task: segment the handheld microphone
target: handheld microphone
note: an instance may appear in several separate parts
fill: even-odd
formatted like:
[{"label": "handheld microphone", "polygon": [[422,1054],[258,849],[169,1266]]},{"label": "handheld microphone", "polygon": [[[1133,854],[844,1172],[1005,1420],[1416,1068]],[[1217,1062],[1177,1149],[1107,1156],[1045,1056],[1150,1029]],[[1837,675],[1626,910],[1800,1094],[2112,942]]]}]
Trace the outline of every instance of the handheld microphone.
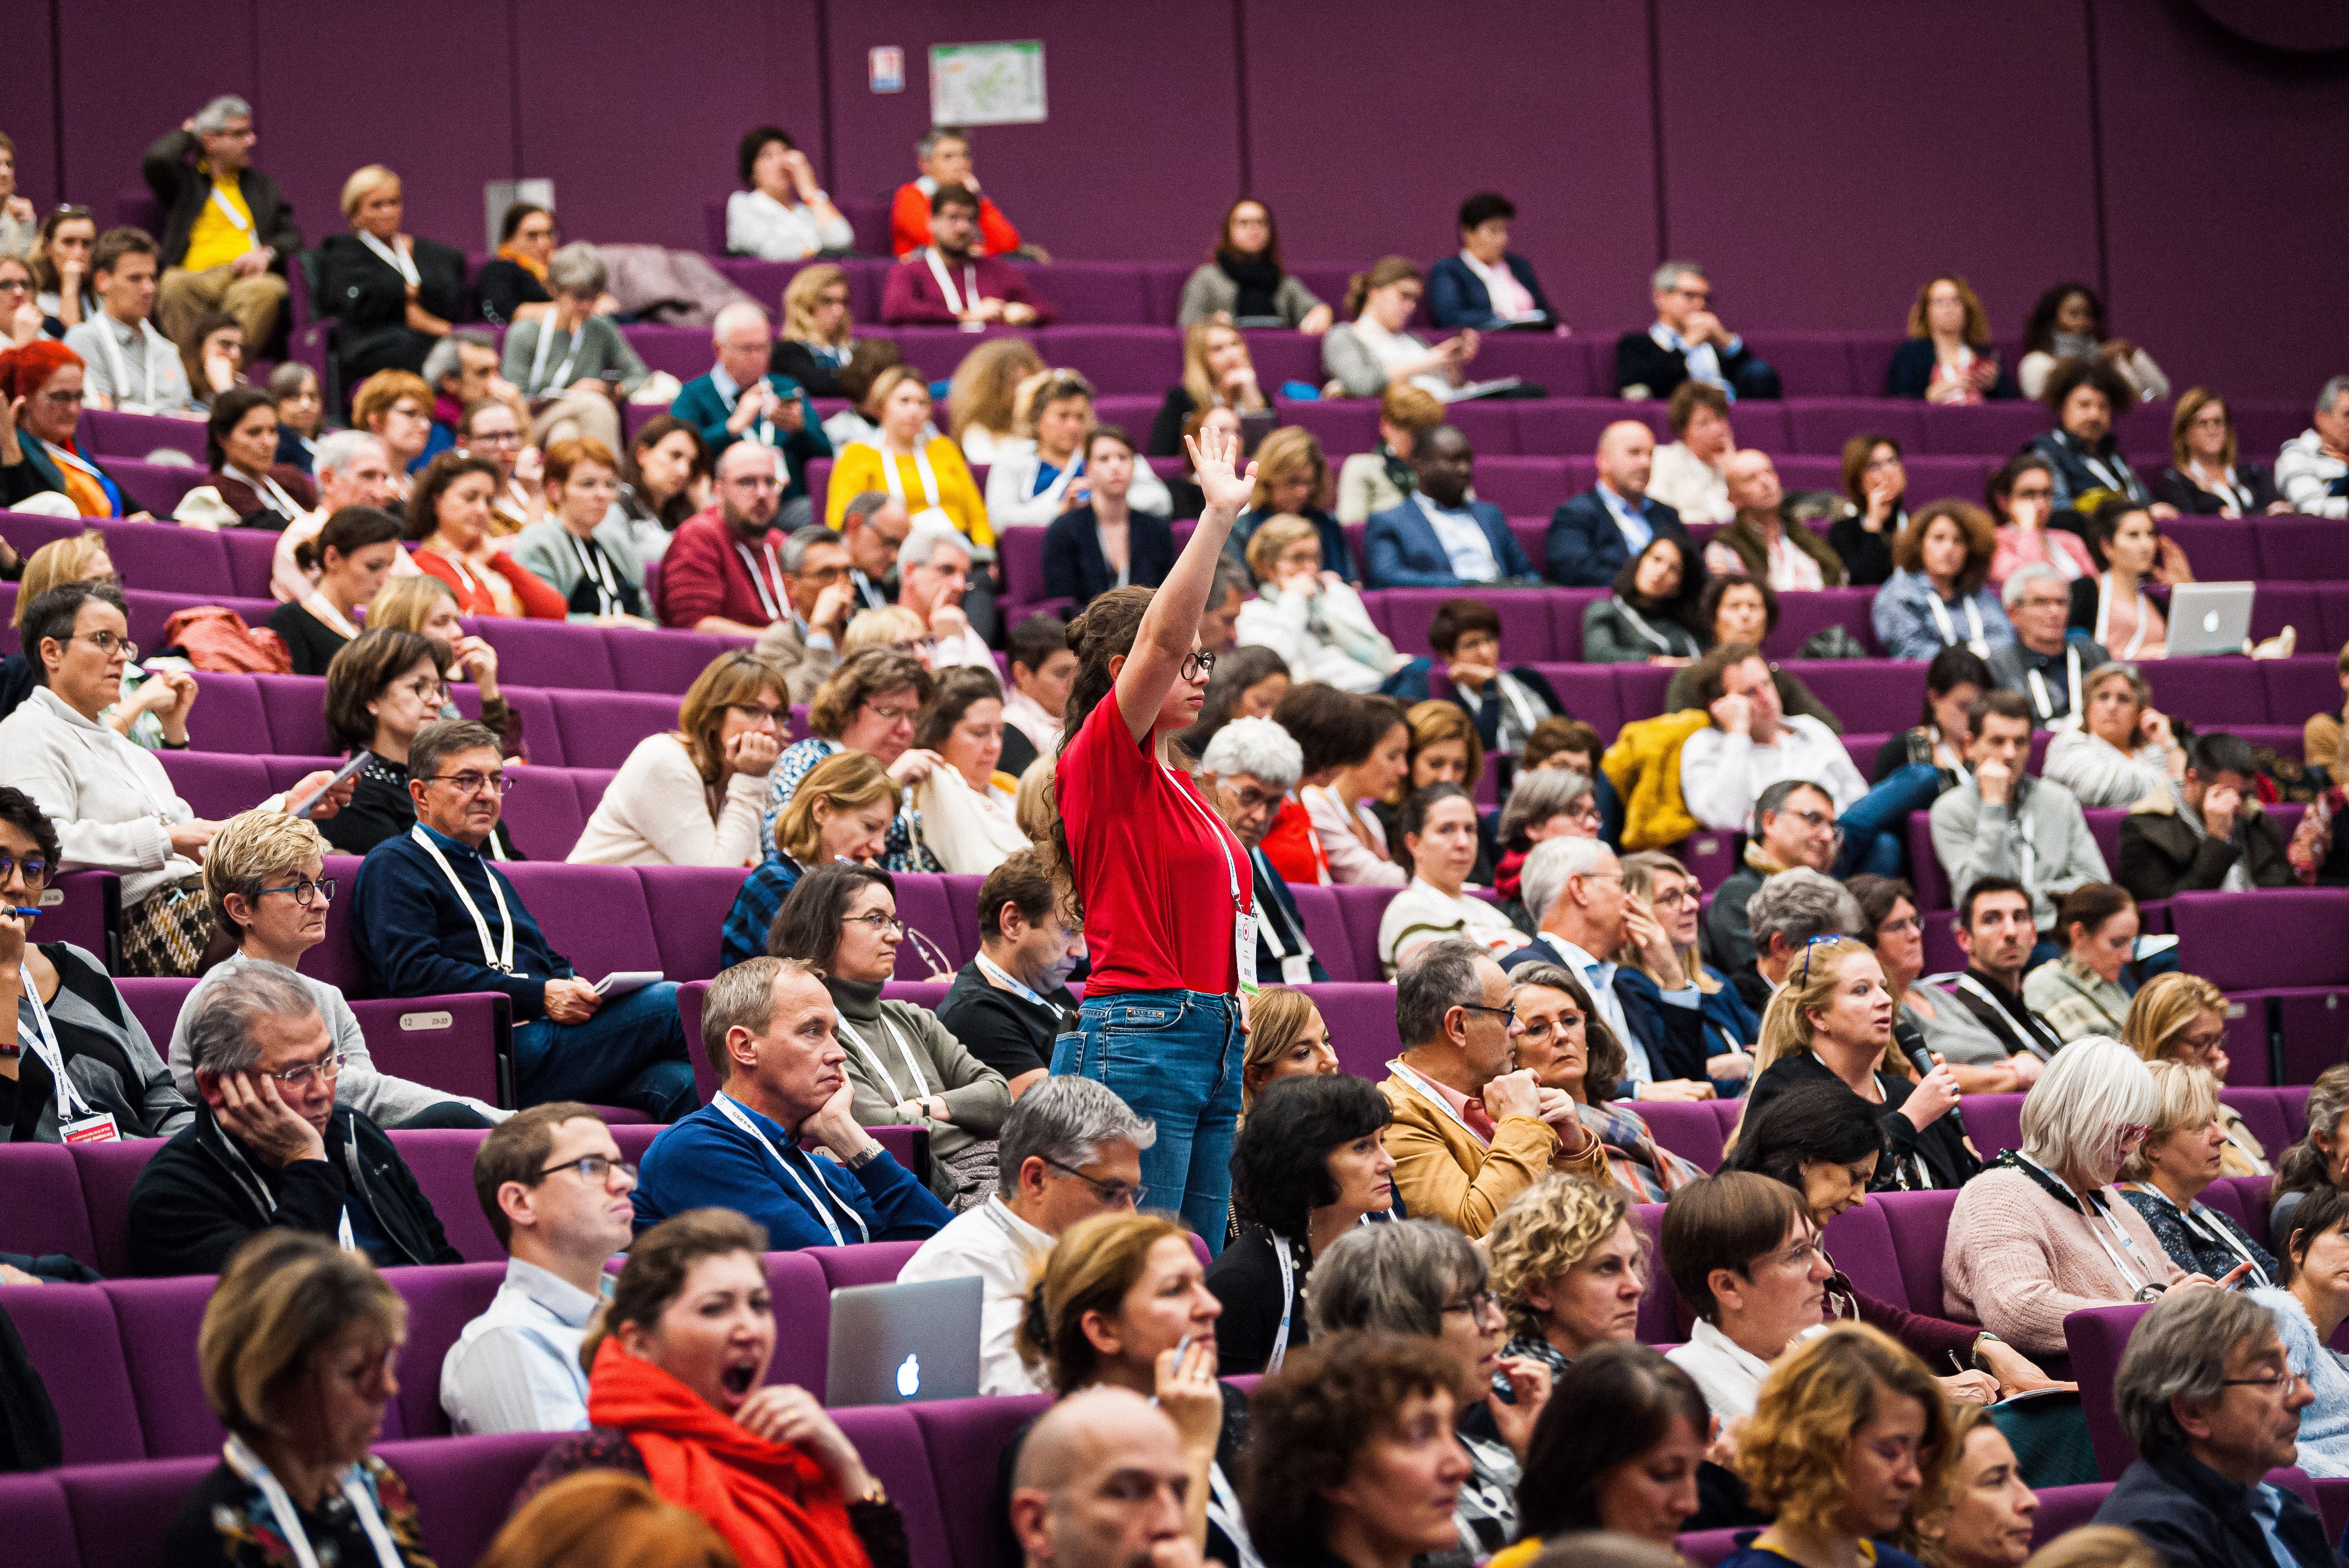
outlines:
[{"label": "handheld microphone", "polygon": [[[1893,1031],[1893,1042],[1911,1065],[1920,1082],[1934,1070],[1935,1064],[1920,1033],[1913,1025],[1896,1020]],[[1946,1115],[1962,1139],[1970,1140],[1961,1109],[1954,1104]]]}]

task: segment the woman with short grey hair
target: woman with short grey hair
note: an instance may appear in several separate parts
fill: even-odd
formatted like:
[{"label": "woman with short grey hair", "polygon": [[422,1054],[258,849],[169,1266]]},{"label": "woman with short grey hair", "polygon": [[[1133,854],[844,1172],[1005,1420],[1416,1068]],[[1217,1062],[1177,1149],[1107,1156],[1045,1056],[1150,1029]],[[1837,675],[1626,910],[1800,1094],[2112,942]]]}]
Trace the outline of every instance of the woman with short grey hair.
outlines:
[{"label": "woman with short grey hair", "polygon": [[630,399],[649,379],[650,371],[599,306],[605,295],[606,269],[594,245],[575,241],[556,250],[547,265],[547,286],[554,302],[552,314],[515,323],[506,333],[502,374],[521,390],[532,411],[530,443],[543,448],[565,438],[585,437],[598,440],[615,452],[624,450],[617,400]]},{"label": "woman with short grey hair", "polygon": [[2057,733],[2047,749],[2044,776],[2068,788],[2086,808],[2124,808],[2153,794],[2166,794],[2170,781],[2183,776],[2187,758],[2168,717],[2151,705],[2151,686],[2134,663],[2114,662],[2097,667],[2082,681],[2084,714],[2080,727]]}]

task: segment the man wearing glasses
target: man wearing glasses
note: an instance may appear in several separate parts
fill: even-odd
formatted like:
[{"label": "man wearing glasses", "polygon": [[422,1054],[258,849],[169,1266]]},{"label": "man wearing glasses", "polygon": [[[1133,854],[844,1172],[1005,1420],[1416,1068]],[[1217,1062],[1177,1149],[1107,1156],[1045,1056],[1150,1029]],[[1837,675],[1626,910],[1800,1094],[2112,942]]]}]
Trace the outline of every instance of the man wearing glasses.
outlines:
[{"label": "man wearing glasses", "polygon": [[1730,332],[1712,311],[1712,283],[1699,263],[1668,260],[1652,275],[1652,296],[1658,318],[1646,332],[1625,334],[1618,342],[1615,358],[1616,388],[1622,398],[1667,400],[1683,381],[1694,380],[1719,388],[1733,397],[1775,399],[1781,395],[1781,379],[1774,368],[1751,353],[1738,335]]},{"label": "man wearing glasses", "polygon": [[850,552],[837,533],[819,523],[812,523],[793,532],[782,545],[780,559],[786,593],[785,612],[759,634],[753,651],[785,673],[791,702],[804,705],[840,664],[839,642],[857,607]]},{"label": "man wearing glasses", "polygon": [[164,334],[182,342],[204,311],[223,310],[239,319],[248,346],[266,344],[289,291],[284,274],[288,259],[303,250],[303,235],[276,181],[251,166],[256,137],[251,106],[240,97],[222,95],[149,147],[142,161],[142,174],[165,213],[160,252],[163,269],[157,309]]},{"label": "man wearing glasses", "polygon": [[626,1162],[608,1127],[586,1104],[557,1101],[522,1112],[488,1135],[474,1156],[474,1184],[485,1218],[510,1256],[505,1279],[487,1310],[469,1323],[446,1354],[440,1372],[440,1399],[458,1436],[585,1428],[587,1380],[578,1355],[590,1319],[609,1287],[605,1265],[631,1241],[636,1166]]},{"label": "man wearing glasses", "polygon": [[1082,1219],[1140,1208],[1149,1194],[1140,1181],[1140,1151],[1155,1141],[1155,1126],[1135,1115],[1106,1085],[1071,1075],[1044,1079],[1018,1100],[1001,1129],[999,1147],[999,1190],[923,1242],[897,1276],[900,1283],[978,1276],[984,1283],[981,1322],[980,1394],[1044,1393],[1048,1387],[1021,1360],[1015,1342],[1032,1273],[1059,1236]]},{"label": "man wearing glasses", "polygon": [[195,1122],[172,1138],[145,1167],[130,1194],[128,1217],[129,1272],[140,1276],[217,1273],[240,1243],[260,1230],[280,1225],[336,1239],[346,1251],[364,1251],[378,1266],[461,1262],[397,1147],[370,1118],[335,1101],[343,1055],[309,992],[294,976],[264,965],[236,969],[211,983],[186,1024],[189,1051],[202,1107]]},{"label": "man wearing glasses", "polygon": [[525,1106],[556,1100],[628,1105],[667,1123],[692,1109],[697,1098],[677,1004],[677,983],[661,981],[606,997],[554,951],[509,880],[480,852],[497,826],[508,779],[495,732],[471,722],[440,722],[423,727],[410,743],[407,766],[418,822],[408,833],[388,837],[370,849],[355,880],[352,939],[382,996],[405,997],[498,990],[513,1001],[512,1052],[517,1099]]},{"label": "man wearing glasses", "polygon": [[[2067,628],[2072,599],[2064,577],[2053,566],[2033,563],[2018,567],[2004,581],[2001,596],[2015,634],[2014,641],[1993,650],[1987,662],[2000,690],[2021,692],[2030,700],[2038,727],[2059,731],[2076,729],[2085,717],[2083,675],[2109,662],[2109,654],[2085,632]],[[2011,502],[2017,509],[2032,504],[2045,508],[2052,494],[2052,482],[2044,469],[2030,468],[2017,477]]]}]

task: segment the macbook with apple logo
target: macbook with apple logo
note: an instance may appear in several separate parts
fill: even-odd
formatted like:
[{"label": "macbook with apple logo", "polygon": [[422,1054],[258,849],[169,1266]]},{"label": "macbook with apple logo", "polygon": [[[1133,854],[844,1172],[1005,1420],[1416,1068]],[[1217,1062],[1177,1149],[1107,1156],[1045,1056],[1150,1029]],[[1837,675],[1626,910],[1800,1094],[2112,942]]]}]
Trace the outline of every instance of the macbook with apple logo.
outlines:
[{"label": "macbook with apple logo", "polygon": [[974,1397],[978,1393],[983,1282],[976,1276],[957,1279],[839,1288],[831,1293],[826,1406],[891,1405]]},{"label": "macbook with apple logo", "polygon": [[2170,657],[2243,653],[2250,632],[2255,591],[2252,582],[2185,583],[2171,588],[2168,622],[2167,653]]}]

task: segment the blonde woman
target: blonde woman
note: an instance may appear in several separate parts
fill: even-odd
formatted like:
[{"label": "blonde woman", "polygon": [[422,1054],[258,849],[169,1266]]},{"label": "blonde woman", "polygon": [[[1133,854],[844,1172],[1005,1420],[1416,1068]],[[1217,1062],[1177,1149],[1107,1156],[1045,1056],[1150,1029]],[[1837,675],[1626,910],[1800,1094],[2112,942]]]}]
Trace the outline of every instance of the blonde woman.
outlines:
[{"label": "blonde woman", "polygon": [[1413,385],[1390,385],[1380,397],[1379,445],[1373,452],[1355,453],[1346,458],[1339,471],[1336,516],[1341,524],[1364,524],[1371,514],[1396,507],[1415,489],[1416,478],[1408,462],[1417,435],[1444,421],[1444,405],[1433,395]]},{"label": "blonde woman", "polygon": [[453,247],[403,233],[403,190],[399,176],[381,164],[370,164],[354,172],[342,187],[341,206],[349,232],[327,236],[319,244],[318,299],[330,302],[339,322],[337,342],[344,386],[355,386],[377,371],[390,369],[419,373],[428,352],[462,314],[465,301],[465,256]]},{"label": "blonde woman", "polygon": [[[987,513],[994,527],[1046,526],[1063,513],[1089,504],[1092,488],[1087,477],[1088,439],[1095,425],[1093,384],[1073,369],[1050,369],[1038,372],[1020,384],[1014,400],[1015,428],[1030,443],[1023,451],[998,452],[987,483]],[[1135,462],[1125,502],[1133,510],[1166,516],[1173,503],[1165,485],[1144,462]]]},{"label": "blonde woman", "polygon": [[1651,1268],[1642,1235],[1632,1222],[1624,1192],[1554,1171],[1515,1196],[1496,1219],[1487,1237],[1494,1290],[1512,1333],[1501,1354],[1539,1360],[1559,1374],[1588,1350],[1604,1342],[1635,1340],[1639,1303]]},{"label": "blonde woman", "polygon": [[2259,463],[2238,463],[2238,437],[2230,405],[2220,393],[2198,386],[2179,396],[2170,422],[2174,465],[2165,470],[2154,486],[2154,496],[2173,505],[2183,514],[2210,514],[2237,518],[2260,514],[2289,514],[2292,504],[2280,498],[2270,466]]},{"label": "blonde woman", "polygon": [[1268,408],[1244,334],[1227,319],[1204,319],[1185,326],[1183,379],[1167,392],[1152,427],[1147,450],[1150,456],[1174,457],[1182,455],[1181,437],[1185,422],[1200,409],[1225,405],[1243,413],[1260,412]]},{"label": "blonde woman", "polygon": [[[2225,1045],[2229,1003],[2223,993],[2207,979],[2173,971],[2149,979],[2130,1002],[2119,1037],[2147,1062],[2173,1061],[2207,1069],[2220,1088],[2225,1085],[2230,1064]],[[2221,1100],[2217,1114],[2225,1139],[2220,1174],[2230,1177],[2271,1175],[2273,1169],[2260,1141],[2242,1122],[2240,1113]]]},{"label": "blonde woman", "polygon": [[837,752],[809,770],[778,819],[774,830],[776,855],[761,863],[746,880],[722,927],[721,962],[728,968],[765,953],[768,932],[785,898],[809,868],[841,861],[862,864],[877,861],[897,810],[897,787],[882,765],[865,752]]},{"label": "blonde woman", "polygon": [[1243,1116],[1254,1107],[1257,1098],[1270,1083],[1288,1076],[1336,1075],[1341,1071],[1326,1023],[1310,996],[1301,990],[1272,985],[1262,990],[1250,1004],[1250,1025],[1242,1068]]},{"label": "blonde woman", "polygon": [[860,652],[874,649],[891,650],[916,659],[926,670],[932,668],[936,643],[918,614],[898,604],[859,611],[851,620],[842,640],[841,655],[844,661]]},{"label": "blonde woman", "polygon": [[[419,572],[394,576],[377,594],[367,608],[367,628],[412,631],[447,644],[450,653],[449,678],[475,683],[481,703],[481,721],[499,732],[507,755],[522,756],[522,719],[503,700],[498,685],[498,656],[485,639],[466,631],[453,588],[444,579]],[[443,703],[442,718],[460,717],[453,703]]]},{"label": "blonde woman", "polygon": [[[1743,1079],[1751,1070],[1750,1048],[1760,1039],[1761,1021],[1724,974],[1704,962],[1698,944],[1703,892],[1698,878],[1680,860],[1661,851],[1643,851],[1620,857],[1626,896],[1645,905],[1671,937],[1679,955],[1682,974],[1698,987],[1705,1025],[1709,1076],[1718,1079]],[[1643,948],[1629,941],[1615,957],[1623,973],[1631,973],[1661,990]]]},{"label": "blonde woman", "polygon": [[1360,587],[1360,576],[1340,521],[1325,508],[1331,491],[1330,466],[1318,441],[1309,431],[1289,426],[1268,434],[1256,452],[1257,483],[1247,510],[1234,525],[1233,538],[1241,552],[1258,526],[1274,516],[1296,516],[1312,524],[1321,542],[1323,567],[1351,586]]},{"label": "blonde woman", "polygon": [[1243,602],[1235,629],[1240,645],[1269,648],[1285,661],[1295,682],[1320,681],[1356,694],[1378,691],[1413,663],[1378,628],[1359,592],[1324,568],[1321,539],[1313,523],[1284,514],[1262,523],[1247,541],[1247,565],[1258,586],[1257,596]]},{"label": "blonde woman", "polygon": [[786,679],[774,667],[748,652],[721,655],[697,678],[681,702],[678,730],[641,740],[608,785],[567,859],[574,864],[750,867],[761,859],[759,828],[770,773],[779,753],[790,707]]},{"label": "blonde woman", "polygon": [[1032,447],[1032,436],[1022,436],[1016,431],[1015,400],[1021,384],[1046,369],[1032,344],[1022,337],[1002,337],[979,344],[968,354],[953,374],[948,391],[948,432],[971,463],[991,463]]},{"label": "blonde woman", "polygon": [[2182,1269],[2216,1277],[2248,1263],[2247,1287],[2271,1285],[2282,1277],[2276,1260],[2227,1215],[2199,1201],[2201,1194],[2222,1175],[2221,1154],[2227,1143],[2219,1117],[2220,1105],[2217,1082],[2207,1069],[2174,1061],[2153,1061],[2147,1065],[2157,1085],[2158,1103],[2142,1143],[2122,1163],[2117,1190],[2147,1222],[2168,1256]]},{"label": "blonde woman", "polygon": [[781,295],[782,327],[771,357],[771,371],[792,377],[813,398],[843,397],[839,379],[855,347],[849,279],[842,267],[827,263],[803,267],[794,274]]},{"label": "blonde woman", "polygon": [[872,441],[853,443],[839,454],[829,485],[826,523],[840,530],[849,499],[864,492],[885,490],[905,504],[916,526],[932,516],[946,521],[979,548],[994,543],[987,508],[960,450],[948,437],[925,433],[934,407],[928,387],[918,369],[900,364],[885,369],[874,379],[867,400],[877,409],[880,431]]}]

